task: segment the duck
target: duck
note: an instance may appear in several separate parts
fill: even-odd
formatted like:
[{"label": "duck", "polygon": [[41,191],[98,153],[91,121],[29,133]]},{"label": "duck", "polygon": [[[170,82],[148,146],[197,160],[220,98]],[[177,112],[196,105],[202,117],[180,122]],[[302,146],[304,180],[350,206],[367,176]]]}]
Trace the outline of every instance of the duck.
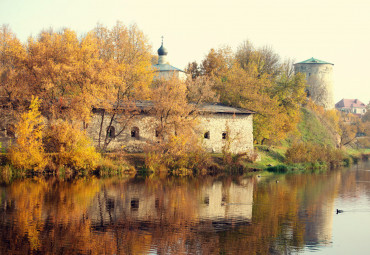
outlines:
[{"label": "duck", "polygon": [[343,213],[343,210],[336,209],[336,214]]}]

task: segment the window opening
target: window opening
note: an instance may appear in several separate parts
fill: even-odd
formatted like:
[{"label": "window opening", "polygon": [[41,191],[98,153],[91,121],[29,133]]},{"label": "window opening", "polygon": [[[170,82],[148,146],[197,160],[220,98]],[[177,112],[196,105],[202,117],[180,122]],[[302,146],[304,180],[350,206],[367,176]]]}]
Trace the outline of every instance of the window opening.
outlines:
[{"label": "window opening", "polygon": [[227,139],[227,132],[223,132],[222,135],[222,139]]},{"label": "window opening", "polygon": [[131,137],[134,138],[139,139],[139,128],[137,127],[133,127],[131,130]]},{"label": "window opening", "polygon": [[204,204],[209,205],[209,198],[207,195],[204,199]]},{"label": "window opening", "polygon": [[111,126],[107,128],[107,137],[111,138],[115,138],[115,128],[112,126]]},{"label": "window opening", "polygon": [[133,198],[131,201],[131,210],[134,211],[138,211],[139,207],[139,199],[137,198]]},{"label": "window opening", "polygon": [[205,134],[204,132],[204,138],[206,139],[210,139],[210,133],[208,130]]}]

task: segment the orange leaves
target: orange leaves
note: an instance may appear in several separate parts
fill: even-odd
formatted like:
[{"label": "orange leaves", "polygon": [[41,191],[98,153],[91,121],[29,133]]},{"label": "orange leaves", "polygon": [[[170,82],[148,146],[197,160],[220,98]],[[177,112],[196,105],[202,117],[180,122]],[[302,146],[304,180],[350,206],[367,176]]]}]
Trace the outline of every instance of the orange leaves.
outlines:
[{"label": "orange leaves", "polygon": [[98,107],[103,102],[108,102],[104,107],[109,107],[120,98],[125,97],[143,99],[147,95],[148,87],[152,79],[150,46],[142,32],[135,25],[128,27],[118,23],[112,30],[100,27],[88,33],[80,39],[74,31],[67,29],[55,33],[52,29],[43,31],[35,38],[31,37],[24,46],[20,43],[7,27],[3,26],[0,32],[0,77],[1,81],[0,98],[5,99],[11,104],[18,104],[28,105],[31,95],[36,95],[42,99],[41,111],[49,119],[67,119],[88,122],[90,118],[92,106]]}]

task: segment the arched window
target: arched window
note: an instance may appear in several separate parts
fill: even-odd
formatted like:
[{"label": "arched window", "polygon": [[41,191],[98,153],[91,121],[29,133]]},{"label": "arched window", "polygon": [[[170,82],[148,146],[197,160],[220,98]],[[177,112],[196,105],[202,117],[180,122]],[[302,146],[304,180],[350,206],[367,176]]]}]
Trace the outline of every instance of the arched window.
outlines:
[{"label": "arched window", "polygon": [[227,132],[222,132],[222,139],[227,139]]},{"label": "arched window", "polygon": [[131,130],[131,137],[134,138],[139,139],[139,128],[137,127],[133,127]]},{"label": "arched window", "polygon": [[208,131],[204,133],[204,138],[206,139],[210,139],[210,131]]},{"label": "arched window", "polygon": [[110,138],[115,138],[115,128],[113,126],[109,126],[107,129],[107,137]]}]

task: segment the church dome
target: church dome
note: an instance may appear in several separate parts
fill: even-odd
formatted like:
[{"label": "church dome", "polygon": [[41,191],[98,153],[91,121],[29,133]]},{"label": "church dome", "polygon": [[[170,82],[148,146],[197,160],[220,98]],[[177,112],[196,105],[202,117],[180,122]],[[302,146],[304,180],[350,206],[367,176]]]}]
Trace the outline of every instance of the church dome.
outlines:
[{"label": "church dome", "polygon": [[163,42],[161,46],[158,50],[159,51],[157,51],[159,56],[163,56],[168,54],[168,53],[167,49],[163,46]]}]

